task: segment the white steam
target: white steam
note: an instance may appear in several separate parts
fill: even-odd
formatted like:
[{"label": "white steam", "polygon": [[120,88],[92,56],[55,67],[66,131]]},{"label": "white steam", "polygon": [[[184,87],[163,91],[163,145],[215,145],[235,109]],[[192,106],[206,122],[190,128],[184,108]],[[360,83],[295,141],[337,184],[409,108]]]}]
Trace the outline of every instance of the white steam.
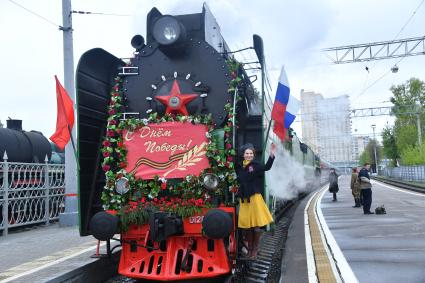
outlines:
[{"label": "white steam", "polygon": [[300,162],[296,161],[294,157],[290,155],[287,151],[280,147],[278,147],[277,150],[276,157],[274,161],[273,166],[270,170],[266,172],[266,178],[267,186],[269,190],[271,195],[275,196],[282,199],[293,199],[297,197],[299,192],[303,192],[307,190],[307,183],[304,168]]}]

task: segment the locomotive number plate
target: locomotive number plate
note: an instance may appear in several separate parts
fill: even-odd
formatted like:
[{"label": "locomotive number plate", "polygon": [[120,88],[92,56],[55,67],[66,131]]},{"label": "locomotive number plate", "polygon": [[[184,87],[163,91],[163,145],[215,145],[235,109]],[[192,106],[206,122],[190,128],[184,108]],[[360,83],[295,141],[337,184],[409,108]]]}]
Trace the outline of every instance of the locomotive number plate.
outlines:
[{"label": "locomotive number plate", "polygon": [[193,217],[189,217],[189,223],[192,224],[198,224],[202,223],[204,216],[191,216]]}]

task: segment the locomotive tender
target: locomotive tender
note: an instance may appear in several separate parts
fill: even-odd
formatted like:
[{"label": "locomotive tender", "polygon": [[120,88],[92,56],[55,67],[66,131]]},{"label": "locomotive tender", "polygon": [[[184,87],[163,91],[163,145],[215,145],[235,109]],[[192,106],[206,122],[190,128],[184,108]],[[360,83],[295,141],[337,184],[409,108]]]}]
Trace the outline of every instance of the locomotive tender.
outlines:
[{"label": "locomotive tender", "polygon": [[[124,61],[99,48],[90,50],[82,55],[77,68],[78,146],[80,169],[79,174],[80,232],[82,236],[91,234],[100,240],[109,240],[119,230],[122,246],[119,273],[128,277],[164,281],[219,278],[230,275],[238,255],[237,217],[235,193],[237,189],[235,169],[239,146],[249,142],[259,150],[258,157],[262,157],[266,124],[271,108],[262,103],[242,65],[234,60],[215,20],[205,4],[201,13],[174,16],[162,15],[155,7],[148,13],[146,40],[137,34],[131,42],[136,51],[130,61]],[[314,173],[316,161],[311,150],[295,138],[288,146],[292,152],[301,152],[298,159]],[[261,65],[264,61],[262,39],[254,34],[254,46]]]}]

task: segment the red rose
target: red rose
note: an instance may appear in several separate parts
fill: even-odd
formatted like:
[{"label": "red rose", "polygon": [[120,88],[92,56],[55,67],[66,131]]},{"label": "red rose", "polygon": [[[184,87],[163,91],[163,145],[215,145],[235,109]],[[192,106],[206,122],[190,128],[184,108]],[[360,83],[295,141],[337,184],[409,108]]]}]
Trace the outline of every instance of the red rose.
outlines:
[{"label": "red rose", "polygon": [[105,172],[110,170],[110,166],[109,165],[106,165],[102,166],[103,171],[105,171]]},{"label": "red rose", "polygon": [[112,130],[108,130],[106,134],[108,137],[114,137],[115,136],[115,132]]},{"label": "red rose", "polygon": [[110,153],[106,151],[104,152],[103,153],[103,157],[109,157],[110,155]]},{"label": "red rose", "polygon": [[232,160],[233,162],[233,157],[231,156],[227,156],[227,161],[231,162]]},{"label": "red rose", "polygon": [[161,184],[161,189],[164,190],[166,189],[167,185],[165,182]]},{"label": "red rose", "polygon": [[116,125],[117,123],[117,121],[115,120],[110,120],[109,123],[111,125]]},{"label": "red rose", "polygon": [[226,149],[231,149],[232,147],[233,146],[229,143],[226,144]]},{"label": "red rose", "polygon": [[119,164],[120,168],[125,168],[126,167],[126,163],[124,162],[120,162]]},{"label": "red rose", "polygon": [[233,193],[237,193],[238,189],[236,186],[233,186],[228,190]]},{"label": "red rose", "polygon": [[122,141],[118,141],[117,144],[118,147],[123,147],[124,143]]},{"label": "red rose", "polygon": [[146,202],[146,198],[144,196],[141,200],[142,203],[145,203]]},{"label": "red rose", "polygon": [[108,147],[112,144],[107,140],[104,140],[106,141],[103,141],[103,145],[104,147]]},{"label": "red rose", "polygon": [[108,111],[109,116],[110,115],[114,115],[116,113],[115,109],[112,109]]}]

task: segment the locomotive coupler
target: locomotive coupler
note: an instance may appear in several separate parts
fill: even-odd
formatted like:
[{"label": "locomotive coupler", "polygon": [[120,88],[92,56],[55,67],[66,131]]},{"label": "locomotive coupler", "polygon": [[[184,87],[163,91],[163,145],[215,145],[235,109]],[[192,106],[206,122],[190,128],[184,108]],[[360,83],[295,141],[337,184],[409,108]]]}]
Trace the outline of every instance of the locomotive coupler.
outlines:
[{"label": "locomotive coupler", "polygon": [[192,238],[190,238],[188,242],[188,244],[184,258],[182,260],[181,266],[181,270],[188,272],[188,264],[189,256],[192,251],[193,246],[194,242],[194,239]]},{"label": "locomotive coupler", "polygon": [[167,239],[167,237],[174,235],[182,235],[184,231],[183,226],[183,222],[181,218],[176,215],[172,213],[160,212],[150,212],[149,219],[149,223],[150,227],[149,232],[149,239],[159,242]]}]

